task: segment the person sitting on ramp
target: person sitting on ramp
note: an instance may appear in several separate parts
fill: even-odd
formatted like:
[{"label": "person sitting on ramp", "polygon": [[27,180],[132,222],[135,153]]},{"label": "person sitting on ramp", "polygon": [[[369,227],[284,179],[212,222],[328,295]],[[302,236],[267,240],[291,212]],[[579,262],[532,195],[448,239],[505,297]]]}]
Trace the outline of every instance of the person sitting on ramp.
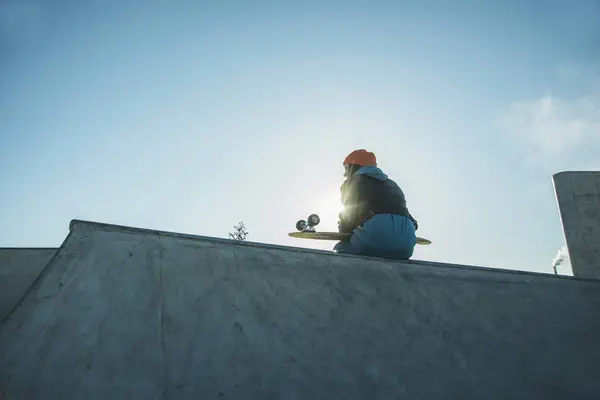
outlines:
[{"label": "person sitting on ramp", "polygon": [[350,237],[337,243],[332,249],[336,252],[341,253],[406,260],[412,257],[417,240],[416,231],[419,226],[408,210],[404,193],[394,180],[389,178],[377,165],[375,154],[364,149],[360,149],[350,153],[343,162],[345,180],[341,187],[341,194],[344,211],[339,214],[338,231],[345,233],[352,233]]}]

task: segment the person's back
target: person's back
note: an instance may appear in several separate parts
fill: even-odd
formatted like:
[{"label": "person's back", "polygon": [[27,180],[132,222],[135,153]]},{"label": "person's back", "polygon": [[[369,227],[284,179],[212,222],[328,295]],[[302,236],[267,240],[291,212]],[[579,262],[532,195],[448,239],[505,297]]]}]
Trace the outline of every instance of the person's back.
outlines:
[{"label": "person's back", "polygon": [[339,232],[353,233],[349,239],[339,242],[334,248],[335,252],[399,259],[408,259],[412,256],[416,242],[417,221],[412,217],[406,205],[406,200],[403,192],[399,186],[377,167],[375,154],[362,149],[354,151],[347,156],[344,162],[346,180],[341,186],[342,202],[344,206],[344,213],[340,214]]}]

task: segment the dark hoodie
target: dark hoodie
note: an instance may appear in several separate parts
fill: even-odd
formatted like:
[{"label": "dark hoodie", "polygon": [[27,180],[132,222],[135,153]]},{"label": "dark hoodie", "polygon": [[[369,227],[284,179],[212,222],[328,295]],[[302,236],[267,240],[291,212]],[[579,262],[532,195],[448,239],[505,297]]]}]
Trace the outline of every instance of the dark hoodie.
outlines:
[{"label": "dark hoodie", "polygon": [[343,216],[340,226],[341,232],[350,232],[359,225],[367,218],[373,215],[382,214],[391,214],[404,216],[409,218],[415,224],[415,231],[418,226],[416,221],[410,214],[406,205],[406,200],[403,192],[400,187],[376,166],[366,166],[359,169],[343,183],[341,187],[342,201],[345,210]]}]

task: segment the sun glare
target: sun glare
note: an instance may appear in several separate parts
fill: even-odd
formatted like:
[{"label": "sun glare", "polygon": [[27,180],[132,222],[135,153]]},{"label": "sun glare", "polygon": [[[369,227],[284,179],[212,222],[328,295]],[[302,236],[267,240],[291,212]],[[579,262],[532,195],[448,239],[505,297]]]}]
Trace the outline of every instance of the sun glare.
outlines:
[{"label": "sun glare", "polygon": [[333,191],[324,196],[323,199],[319,205],[319,208],[317,212],[320,216],[322,220],[337,220],[338,214],[344,210],[343,204],[341,202],[339,191]]}]

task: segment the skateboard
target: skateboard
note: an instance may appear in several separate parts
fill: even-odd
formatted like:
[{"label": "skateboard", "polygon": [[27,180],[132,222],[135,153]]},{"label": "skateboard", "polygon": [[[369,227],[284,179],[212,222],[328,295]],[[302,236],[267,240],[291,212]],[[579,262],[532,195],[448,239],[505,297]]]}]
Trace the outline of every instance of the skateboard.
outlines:
[{"label": "skateboard", "polygon": [[[299,220],[296,224],[296,228],[298,232],[293,232],[289,233],[289,236],[297,238],[320,240],[343,240],[350,237],[352,233],[330,232],[317,232],[315,228],[320,222],[320,217],[316,214],[312,214],[305,220]],[[430,240],[423,238],[417,237],[417,244],[422,245],[427,245],[432,244]]]}]

